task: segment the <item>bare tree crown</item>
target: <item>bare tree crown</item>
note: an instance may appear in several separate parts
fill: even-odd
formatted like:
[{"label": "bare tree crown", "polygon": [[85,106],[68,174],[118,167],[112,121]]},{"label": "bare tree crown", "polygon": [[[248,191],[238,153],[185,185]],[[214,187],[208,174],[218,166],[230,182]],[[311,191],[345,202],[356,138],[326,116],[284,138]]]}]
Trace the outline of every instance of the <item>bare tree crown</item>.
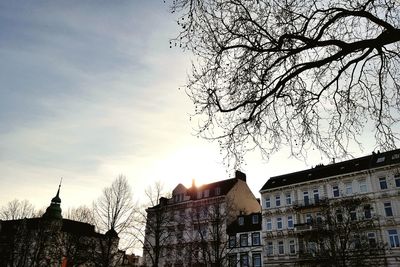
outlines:
[{"label": "bare tree crown", "polygon": [[181,30],[177,37],[171,41],[185,49],[193,51],[197,58],[187,85],[187,93],[195,105],[195,115],[199,120],[199,134],[206,138],[217,139],[228,158],[240,163],[244,153],[257,147],[267,156],[276,151],[283,145],[289,145],[293,156],[304,157],[308,149],[316,148],[328,156],[341,157],[347,155],[349,144],[355,143],[361,146],[360,135],[366,130],[374,133],[377,146],[383,149],[393,148],[398,138],[395,129],[399,120],[400,100],[400,41],[400,3],[395,0],[313,0],[309,1],[297,0],[280,1],[276,0],[174,0],[171,11],[178,13]]}]

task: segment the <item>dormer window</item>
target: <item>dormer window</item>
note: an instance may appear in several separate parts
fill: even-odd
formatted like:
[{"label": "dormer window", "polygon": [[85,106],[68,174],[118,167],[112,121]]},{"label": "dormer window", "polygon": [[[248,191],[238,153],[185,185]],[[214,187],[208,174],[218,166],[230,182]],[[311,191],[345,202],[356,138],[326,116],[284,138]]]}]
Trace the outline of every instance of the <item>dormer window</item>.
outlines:
[{"label": "dormer window", "polygon": [[216,187],[218,188],[215,188],[215,195],[220,195],[221,191],[220,193],[220,187]]},{"label": "dormer window", "polygon": [[252,216],[252,223],[254,224],[258,224],[259,220],[258,219],[258,214],[257,216],[256,214]]},{"label": "dormer window", "polygon": [[244,217],[239,217],[238,219],[238,223],[240,226],[244,225]]},{"label": "dormer window", "polygon": [[381,163],[385,161],[385,157],[379,157],[376,162],[377,163]]},{"label": "dormer window", "polygon": [[198,191],[197,195],[197,199],[201,199],[202,197],[202,191]]},{"label": "dormer window", "polygon": [[174,197],[175,202],[179,202],[184,201],[184,194],[182,193],[180,194],[176,194]]},{"label": "dormer window", "polygon": [[209,189],[205,189],[207,190],[204,190],[203,195],[205,198],[209,197]]}]

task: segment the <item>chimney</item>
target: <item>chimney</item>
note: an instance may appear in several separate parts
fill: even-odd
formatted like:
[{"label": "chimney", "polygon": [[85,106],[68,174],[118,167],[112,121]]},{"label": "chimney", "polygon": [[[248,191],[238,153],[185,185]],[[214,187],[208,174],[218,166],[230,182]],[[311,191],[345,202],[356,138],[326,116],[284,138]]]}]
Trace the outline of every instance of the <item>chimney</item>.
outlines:
[{"label": "chimney", "polygon": [[194,189],[196,186],[195,180],[193,177],[192,182],[192,188]]},{"label": "chimney", "polygon": [[245,182],[246,182],[246,174],[238,170],[236,170],[235,174],[235,178],[242,180]]},{"label": "chimney", "polygon": [[161,197],[159,200],[160,207],[161,206],[166,206],[168,203],[168,199],[164,197]]}]

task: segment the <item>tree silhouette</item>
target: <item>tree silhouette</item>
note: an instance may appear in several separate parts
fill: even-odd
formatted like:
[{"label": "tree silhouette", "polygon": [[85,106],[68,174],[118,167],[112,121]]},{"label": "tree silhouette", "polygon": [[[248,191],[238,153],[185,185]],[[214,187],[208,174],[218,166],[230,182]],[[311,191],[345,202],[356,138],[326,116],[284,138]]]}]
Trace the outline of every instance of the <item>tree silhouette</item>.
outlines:
[{"label": "tree silhouette", "polygon": [[372,208],[370,205],[371,199],[367,197],[355,196],[337,200],[324,200],[319,203],[319,217],[313,219],[308,223],[298,225],[298,227],[307,225],[310,230],[306,231],[299,235],[300,251],[300,262],[306,262],[305,266],[313,265],[321,265],[344,267],[345,266],[383,266],[387,265],[385,254],[386,244],[378,239],[377,234],[380,230],[379,219],[376,215],[372,215]]},{"label": "tree silhouette", "polygon": [[283,1],[275,0],[223,0],[219,1],[173,0],[171,10],[179,14],[178,24],[182,28],[171,44],[193,52],[198,57],[185,90],[195,105],[195,117],[199,118],[199,136],[218,140],[228,160],[241,161],[244,153],[258,147],[267,157],[284,145],[291,147],[291,154],[297,157],[304,157],[310,148],[316,148],[328,156],[342,157],[348,154],[348,145],[354,143],[361,146],[360,137],[365,129],[374,133],[377,146],[383,149],[393,148],[398,137],[393,130],[399,121],[400,99],[400,6],[398,1],[376,0],[312,0],[308,1],[296,0]]},{"label": "tree silhouette", "polygon": [[12,220],[35,217],[36,212],[34,206],[27,200],[20,200],[14,199],[6,204],[6,205],[0,208],[0,219],[5,220]]},{"label": "tree silhouette", "polygon": [[100,266],[113,266],[119,263],[122,257],[118,251],[118,241],[121,237],[120,246],[122,246],[124,250],[129,248],[132,245],[128,233],[134,222],[135,207],[132,198],[131,189],[125,176],[119,175],[110,186],[103,189],[103,193],[93,205],[93,216],[96,227],[103,233],[105,234],[105,239],[100,244],[100,253],[97,257],[100,262],[96,263]]},{"label": "tree silhouette", "polygon": [[146,198],[147,198],[143,208],[137,212],[135,228],[133,234],[135,238],[143,247],[143,256],[146,264],[148,264],[154,267],[158,266],[162,258],[166,256],[166,250],[165,245],[169,243],[171,238],[171,232],[168,230],[171,222],[172,222],[170,212],[168,211],[167,204],[169,194],[165,192],[163,185],[159,182],[156,182],[153,186],[149,186],[145,191]]}]

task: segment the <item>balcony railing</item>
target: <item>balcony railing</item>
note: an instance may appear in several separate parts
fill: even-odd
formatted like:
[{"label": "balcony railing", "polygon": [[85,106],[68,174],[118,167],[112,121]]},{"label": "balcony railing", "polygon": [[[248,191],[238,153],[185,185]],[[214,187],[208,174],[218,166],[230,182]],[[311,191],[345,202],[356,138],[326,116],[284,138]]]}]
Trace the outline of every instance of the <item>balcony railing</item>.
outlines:
[{"label": "balcony railing", "polygon": [[311,224],[307,223],[301,223],[297,224],[294,224],[295,230],[298,231],[304,231],[311,230]]},{"label": "balcony railing", "polygon": [[311,222],[306,223],[302,223],[294,224],[295,232],[316,231],[326,230],[326,225],[321,222],[316,220],[312,220]]},{"label": "balcony railing", "polygon": [[298,209],[302,208],[306,208],[311,207],[322,205],[327,203],[328,199],[324,197],[320,197],[316,198],[308,198],[300,200],[294,201],[293,203],[293,207]]}]

